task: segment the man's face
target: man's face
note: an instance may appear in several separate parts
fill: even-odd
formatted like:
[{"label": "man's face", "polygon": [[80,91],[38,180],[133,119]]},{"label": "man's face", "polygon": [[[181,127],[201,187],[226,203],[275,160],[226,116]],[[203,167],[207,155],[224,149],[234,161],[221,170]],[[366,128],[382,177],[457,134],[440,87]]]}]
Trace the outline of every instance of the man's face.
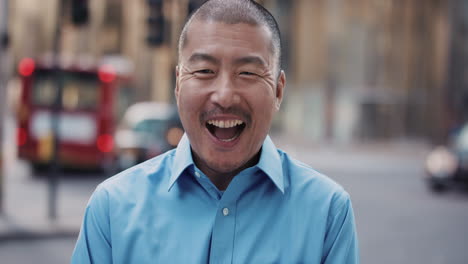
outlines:
[{"label": "man's face", "polygon": [[176,72],[176,87],[175,91],[180,117],[191,144],[192,149],[197,166],[208,175],[225,174],[235,172],[246,167],[258,152],[269,130],[274,113],[278,110],[282,99],[285,77],[283,71],[278,78],[276,66],[276,59],[271,47],[271,34],[266,27],[249,25],[241,23],[232,25],[219,22],[195,21],[189,27],[187,34],[187,42],[180,52],[180,62]]}]

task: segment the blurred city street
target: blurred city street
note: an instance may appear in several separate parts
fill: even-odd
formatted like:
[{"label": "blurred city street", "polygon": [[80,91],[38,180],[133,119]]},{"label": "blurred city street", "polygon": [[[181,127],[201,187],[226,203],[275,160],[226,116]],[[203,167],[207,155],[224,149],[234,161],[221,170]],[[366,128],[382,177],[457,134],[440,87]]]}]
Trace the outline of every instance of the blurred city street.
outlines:
[{"label": "blurred city street", "polygon": [[[274,118],[271,128],[273,140],[279,148],[340,183],[350,194],[355,214],[360,246],[361,263],[468,264],[468,190],[456,187],[440,192],[446,184],[468,184],[468,12],[468,1],[454,0],[399,1],[365,0],[348,1],[330,0],[254,0],[268,9],[277,20],[281,33],[279,65],[286,75],[286,86],[280,109]],[[109,176],[109,171],[122,170],[176,146],[184,132],[174,91],[179,80],[174,73],[174,68],[183,69],[183,45],[179,46],[179,37],[186,20],[205,0],[124,1],[120,0],[50,0],[42,1],[20,0],[0,0],[0,264],[36,263],[41,264],[69,263],[87,202],[97,185]],[[56,218],[50,218],[51,187],[47,170],[36,175],[35,169],[46,164],[78,168],[73,171],[58,171],[56,199]],[[232,76],[239,74],[236,67],[218,67],[222,69],[236,69]],[[242,124],[235,130],[240,134],[246,126]],[[217,74],[216,78],[231,75]]]},{"label": "blurred city street", "polygon": [[[273,138],[279,147],[334,179],[344,186],[352,197],[359,233],[362,263],[420,263],[439,264],[443,263],[464,264],[468,258],[468,253],[465,247],[468,243],[468,230],[465,226],[468,215],[468,193],[461,190],[453,190],[436,195],[427,189],[423,180],[423,162],[427,149],[424,144],[413,142],[375,143],[344,146],[306,145],[283,136],[277,136]],[[3,263],[48,263],[67,263],[73,248],[84,208],[89,197],[95,187],[104,177],[91,173],[70,173],[62,175],[60,180],[58,200],[58,220],[51,224],[47,219],[47,191],[46,178],[31,176],[26,162],[17,162],[14,170],[7,175],[6,190],[6,211],[10,221],[18,228],[26,228],[30,231],[29,238],[18,232],[19,238],[3,229],[0,235],[0,255]],[[34,235],[34,230],[38,230],[39,234]],[[1,238],[8,234],[9,239]]]}]

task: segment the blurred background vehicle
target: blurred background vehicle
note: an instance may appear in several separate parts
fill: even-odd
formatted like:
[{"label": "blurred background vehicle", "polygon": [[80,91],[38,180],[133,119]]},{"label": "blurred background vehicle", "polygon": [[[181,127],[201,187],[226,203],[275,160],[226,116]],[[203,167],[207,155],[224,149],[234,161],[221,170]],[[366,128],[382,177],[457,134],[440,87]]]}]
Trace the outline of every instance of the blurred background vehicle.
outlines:
[{"label": "blurred background vehicle", "polygon": [[442,191],[450,187],[461,185],[466,188],[468,185],[468,123],[466,123],[454,134],[452,139],[448,145],[442,145],[437,147],[430,152],[427,157],[425,167],[428,185],[431,190],[436,191]]},{"label": "blurred background vehicle", "polygon": [[[17,130],[19,153],[19,157],[32,163],[34,169],[42,169],[50,165],[53,159],[57,158],[60,164],[65,167],[91,169],[97,168],[104,169],[111,169],[114,158],[114,140],[113,136],[117,121],[129,103],[131,91],[128,86],[131,81],[131,64],[121,59],[108,57],[97,65],[81,62],[74,63],[61,61],[58,66],[46,59],[36,60],[26,58],[20,61],[18,68],[21,80],[21,94],[18,115],[18,126]],[[57,157],[53,153],[54,149],[53,126],[54,118],[58,118],[57,131]],[[61,88],[59,103],[55,102],[59,84]]]},{"label": "blurred background vehicle", "polygon": [[176,106],[171,104],[151,102],[139,102],[129,107],[125,113],[123,119],[118,128],[115,135],[116,143],[117,165],[120,170],[125,169],[146,160],[165,152],[177,146],[184,132],[179,118]]}]

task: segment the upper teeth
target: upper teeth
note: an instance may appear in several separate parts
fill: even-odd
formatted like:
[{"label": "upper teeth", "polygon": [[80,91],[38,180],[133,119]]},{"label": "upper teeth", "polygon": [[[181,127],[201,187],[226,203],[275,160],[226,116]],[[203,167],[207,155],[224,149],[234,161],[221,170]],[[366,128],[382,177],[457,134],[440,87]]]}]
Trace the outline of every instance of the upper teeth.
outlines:
[{"label": "upper teeth", "polygon": [[243,124],[243,121],[239,120],[209,120],[207,123],[214,126],[221,128],[230,128],[239,125]]}]

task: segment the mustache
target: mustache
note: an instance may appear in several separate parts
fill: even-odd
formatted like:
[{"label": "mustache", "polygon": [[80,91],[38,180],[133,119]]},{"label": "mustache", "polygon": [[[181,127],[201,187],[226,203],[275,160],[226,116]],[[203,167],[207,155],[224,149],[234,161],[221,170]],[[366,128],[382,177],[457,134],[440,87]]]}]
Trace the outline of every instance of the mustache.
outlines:
[{"label": "mustache", "polygon": [[201,113],[200,118],[200,122],[202,123],[210,119],[215,116],[225,114],[230,114],[234,115],[239,116],[248,124],[250,124],[252,119],[250,114],[244,110],[240,108],[236,107],[223,108],[219,107],[215,107],[215,108],[209,110]]}]

